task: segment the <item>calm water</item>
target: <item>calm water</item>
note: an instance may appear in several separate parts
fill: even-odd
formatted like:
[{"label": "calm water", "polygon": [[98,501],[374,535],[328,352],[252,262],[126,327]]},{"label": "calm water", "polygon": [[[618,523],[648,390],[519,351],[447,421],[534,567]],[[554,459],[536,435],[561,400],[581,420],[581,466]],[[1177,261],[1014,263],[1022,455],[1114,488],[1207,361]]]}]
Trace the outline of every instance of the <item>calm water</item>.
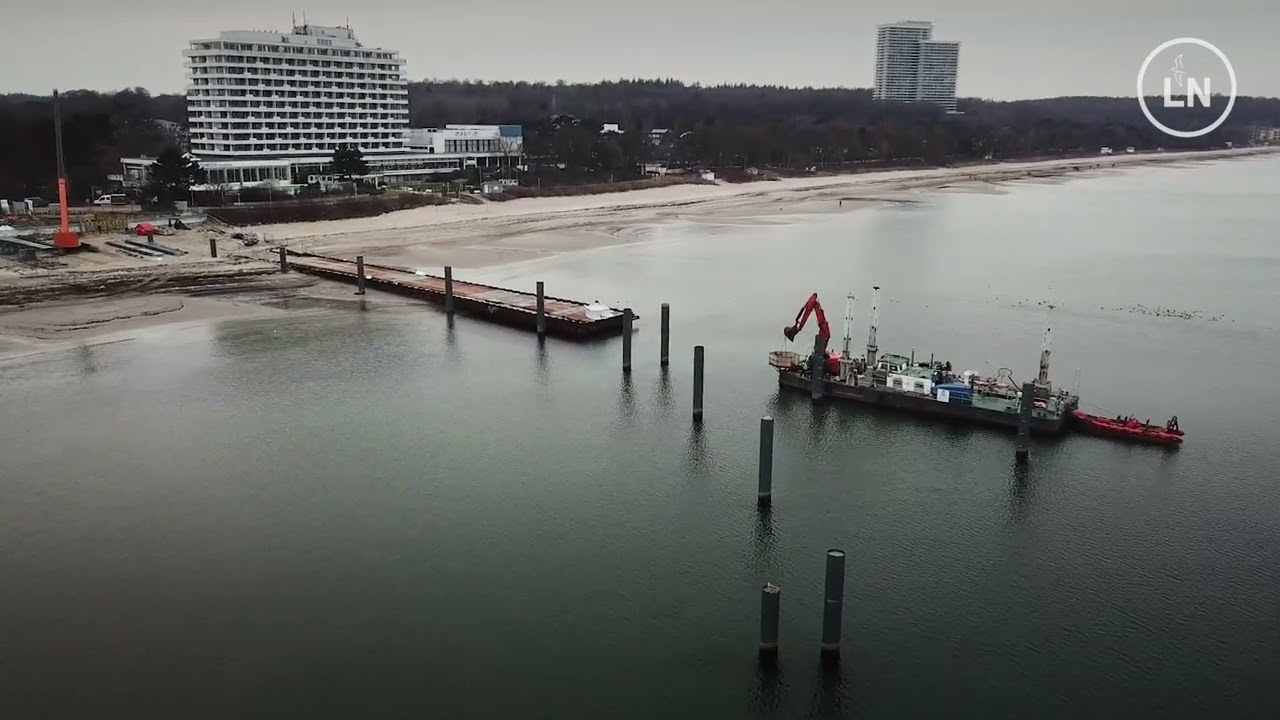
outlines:
[{"label": "calm water", "polygon": [[[0,363],[0,713],[5,717],[548,717],[1274,717],[1280,630],[1280,492],[1276,487],[1280,300],[1280,161],[1243,161],[1180,169],[1142,169],[1059,185],[1013,184],[1006,195],[926,194],[918,204],[815,217],[764,207],[763,217],[691,220],[636,230],[642,242],[467,275],[493,282],[633,305],[642,316],[630,382],[620,375],[619,339],[586,346],[551,342],[462,318],[450,328],[437,310],[379,308],[153,332],[138,339]],[[1012,436],[779,396],[765,356],[810,291],[830,305],[838,336],[845,292],[867,298],[871,284],[884,286],[880,347],[951,359],[958,368],[1033,374],[1051,301],[1056,381],[1079,386],[1086,405],[1163,420],[1176,412],[1191,439],[1176,453],[1077,437],[1035,443],[1028,472],[1014,472]],[[824,674],[817,659],[824,550],[829,546],[848,550],[843,664]],[[755,661],[759,585],[769,579],[783,586],[781,670],[761,675]],[[766,412],[778,418],[774,509],[761,516],[754,505],[757,419]],[[701,433],[690,429],[692,345],[707,345],[707,418]],[[673,365],[666,376],[657,367],[657,308],[664,300],[673,304]],[[1190,320],[1127,311],[1137,305],[1203,314]],[[864,341],[867,304],[859,302],[855,346]]]}]

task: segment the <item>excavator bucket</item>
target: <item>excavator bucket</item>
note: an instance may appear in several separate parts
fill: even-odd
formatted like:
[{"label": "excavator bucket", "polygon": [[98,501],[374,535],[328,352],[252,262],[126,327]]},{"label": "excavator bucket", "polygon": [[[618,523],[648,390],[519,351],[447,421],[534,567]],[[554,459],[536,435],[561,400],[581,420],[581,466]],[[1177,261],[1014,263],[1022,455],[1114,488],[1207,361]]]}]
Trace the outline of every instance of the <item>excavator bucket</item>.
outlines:
[{"label": "excavator bucket", "polygon": [[783,332],[784,336],[790,341],[793,341],[799,330],[795,325],[784,327]]}]

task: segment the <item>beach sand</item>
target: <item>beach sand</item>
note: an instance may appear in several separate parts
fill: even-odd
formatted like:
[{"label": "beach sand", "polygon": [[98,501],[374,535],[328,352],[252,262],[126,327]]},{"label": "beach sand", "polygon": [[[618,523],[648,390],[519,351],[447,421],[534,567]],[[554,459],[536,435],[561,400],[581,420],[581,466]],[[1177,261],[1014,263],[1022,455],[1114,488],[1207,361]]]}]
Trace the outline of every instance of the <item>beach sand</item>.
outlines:
[{"label": "beach sand", "polygon": [[[36,267],[8,261],[0,264],[0,356],[47,350],[49,345],[100,341],[161,324],[202,322],[324,307],[327,302],[350,302],[351,288],[295,274],[276,274],[273,246],[350,258],[362,253],[370,261],[434,271],[448,264],[457,269],[488,267],[636,241],[640,229],[678,220],[733,224],[768,224],[780,209],[789,214],[851,212],[873,205],[921,201],[923,192],[999,194],[1007,182],[1057,183],[1123,168],[1160,163],[1194,167],[1194,162],[1252,155],[1263,149],[1185,153],[1156,153],[1031,162],[994,163],[956,168],[889,171],[736,184],[688,185],[588,196],[520,199],[506,202],[425,207],[368,218],[263,226],[247,229],[265,240],[252,248],[230,238],[225,229],[218,237],[220,259],[208,258],[208,236],[213,230],[193,230],[158,238],[158,243],[188,251],[186,256],[136,260],[111,252],[84,253]],[[407,302],[371,293],[368,301],[390,306]],[[105,249],[102,235],[87,239]]]}]

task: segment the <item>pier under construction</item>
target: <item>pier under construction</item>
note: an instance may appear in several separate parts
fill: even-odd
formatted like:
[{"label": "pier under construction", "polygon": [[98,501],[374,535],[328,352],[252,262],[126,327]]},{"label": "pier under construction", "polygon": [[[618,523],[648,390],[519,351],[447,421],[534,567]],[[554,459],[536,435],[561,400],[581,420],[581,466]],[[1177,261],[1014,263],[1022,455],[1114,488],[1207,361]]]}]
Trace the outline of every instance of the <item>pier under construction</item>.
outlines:
[{"label": "pier under construction", "polygon": [[552,336],[571,339],[582,339],[623,333],[624,312],[595,302],[579,301],[545,295],[538,283],[538,291],[533,293],[452,279],[451,269],[446,268],[443,276],[389,266],[293,251],[281,250],[281,266],[307,274],[357,285],[358,291],[366,287],[441,304],[450,312],[455,311],[509,326],[535,331]]}]

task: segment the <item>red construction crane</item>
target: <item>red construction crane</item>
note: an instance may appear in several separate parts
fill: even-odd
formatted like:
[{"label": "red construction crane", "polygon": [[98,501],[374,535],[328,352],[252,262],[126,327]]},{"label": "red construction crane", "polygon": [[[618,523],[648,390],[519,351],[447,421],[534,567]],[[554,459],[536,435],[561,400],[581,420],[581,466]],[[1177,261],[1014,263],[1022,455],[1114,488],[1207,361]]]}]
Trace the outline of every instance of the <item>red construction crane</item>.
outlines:
[{"label": "red construction crane", "polygon": [[[799,311],[793,324],[783,328],[784,337],[792,341],[805,325],[811,315],[815,315],[818,326],[818,334],[829,342],[831,337],[830,328],[823,309],[818,299],[818,294],[814,293],[808,299]],[[825,369],[828,374],[839,375],[840,371],[841,357],[837,351],[826,351]]]},{"label": "red construction crane", "polygon": [[59,103],[59,93],[55,88],[53,96],[56,154],[58,177],[57,183],[60,209],[60,223],[59,230],[54,235],[54,246],[63,249],[75,249],[80,246],[79,235],[69,229],[67,189],[67,175],[63,151],[61,119]]}]

